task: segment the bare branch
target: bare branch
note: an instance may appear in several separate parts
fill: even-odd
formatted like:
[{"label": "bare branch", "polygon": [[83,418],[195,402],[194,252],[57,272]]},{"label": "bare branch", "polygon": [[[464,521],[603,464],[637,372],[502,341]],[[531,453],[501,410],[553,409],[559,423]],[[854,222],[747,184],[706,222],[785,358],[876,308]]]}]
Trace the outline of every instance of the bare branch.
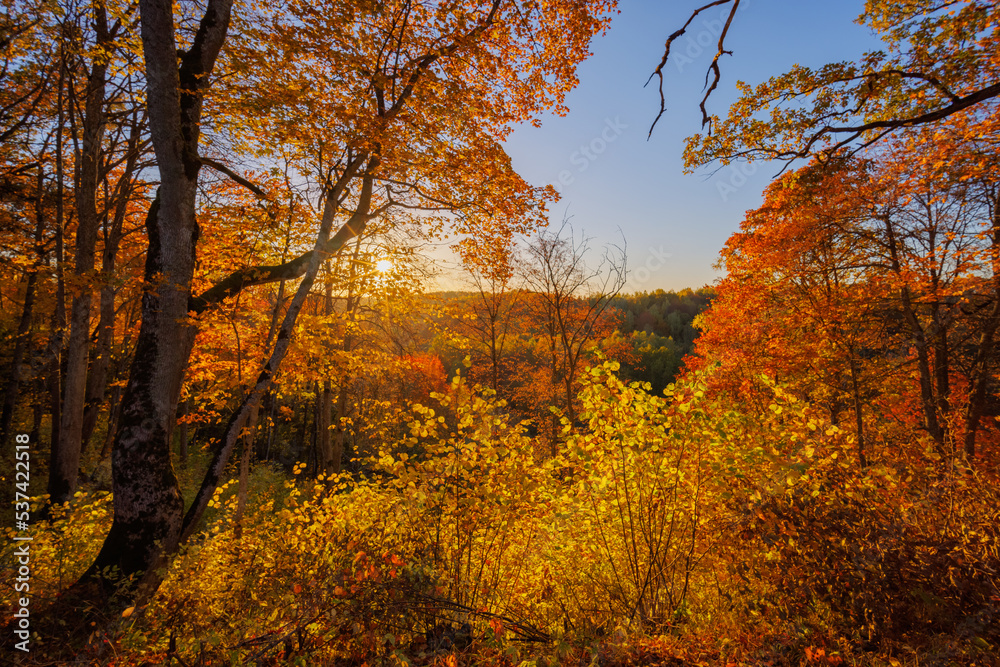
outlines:
[{"label": "bare branch", "polygon": [[[296,278],[304,275],[316,250],[311,250],[290,261],[277,265],[250,267],[237,270],[198,296],[192,296],[189,302],[188,310],[199,314],[212,305],[237,294],[247,287]],[[360,200],[356,211],[334,236],[319,246],[321,252],[327,254],[335,253],[361,230],[370,218],[381,213],[382,208],[373,213],[369,212],[373,179],[372,172],[378,160],[372,159],[366,171]],[[356,175],[368,154],[363,153],[354,157],[329,193],[326,200],[326,215],[332,216],[340,204],[349,183]]]},{"label": "bare branch", "polygon": [[235,182],[249,190],[261,199],[267,200],[267,195],[261,188],[223,164],[213,159],[201,156],[201,163],[212,168],[228,177]]},{"label": "bare branch", "polygon": [[[722,55],[732,53],[724,49],[724,43],[730,26],[738,8],[741,0],[715,0],[695,10],[690,16],[684,26],[669,36],[665,44],[664,53],[658,65],[647,81],[646,85],[656,76],[659,80],[660,109],[650,128],[648,136],[650,136],[657,123],[666,112],[663,69],[668,61],[673,42],[685,34],[688,28],[698,15],[711,8],[732,3],[731,9],[718,43],[718,50],[706,73],[706,83],[707,91],[700,105],[703,115],[703,126],[711,122],[705,110],[708,98],[718,85],[721,75],[718,63]],[[709,87],[708,79],[710,73],[714,75],[713,81]]]}]

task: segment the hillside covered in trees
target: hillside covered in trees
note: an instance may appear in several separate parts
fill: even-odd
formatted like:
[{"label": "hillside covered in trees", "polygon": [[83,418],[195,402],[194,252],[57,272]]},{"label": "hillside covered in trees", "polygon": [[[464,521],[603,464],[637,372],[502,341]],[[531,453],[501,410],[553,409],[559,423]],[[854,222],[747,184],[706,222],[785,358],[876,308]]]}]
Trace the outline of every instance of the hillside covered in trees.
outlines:
[{"label": "hillside covered in trees", "polygon": [[[997,97],[1000,93],[1000,3],[866,0],[860,20],[880,41],[881,49],[817,69],[798,66],[755,86],[742,84],[725,118],[710,113],[745,6],[738,0],[692,4],[651,69],[663,95],[651,132],[666,120],[670,67],[689,28],[706,10],[721,11],[701,102],[705,125],[684,150],[689,170],[763,160],[778,172],[720,252],[720,280],[699,290],[626,292],[631,261],[624,247],[599,245],[550,213],[559,193],[521,177],[504,148],[512,128],[564,112],[580,66],[617,11],[616,0],[360,0],[195,1],[11,0],[0,11],[0,489],[6,504],[0,566],[4,659],[23,665],[492,665],[498,667],[669,665],[1000,665],[1000,351],[1000,200]],[[461,260],[456,290],[439,291],[429,248],[445,239]]]}]

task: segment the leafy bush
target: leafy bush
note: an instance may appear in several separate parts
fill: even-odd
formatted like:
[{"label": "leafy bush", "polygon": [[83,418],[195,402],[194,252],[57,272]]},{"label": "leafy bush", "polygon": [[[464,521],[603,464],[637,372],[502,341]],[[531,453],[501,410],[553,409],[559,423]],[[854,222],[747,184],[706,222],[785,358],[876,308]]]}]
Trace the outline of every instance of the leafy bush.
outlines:
[{"label": "leafy bush", "polygon": [[813,495],[814,485],[795,486],[786,493],[765,495],[743,514],[739,549],[734,552],[734,564],[757,615],[792,622],[811,619],[870,649],[885,641],[919,641],[943,633],[979,646],[1000,641],[997,622],[1000,600],[998,539],[1000,535],[1000,499],[994,486],[960,467],[945,471],[937,464],[919,468],[881,464],[862,471],[845,462],[848,456],[830,456],[819,461],[809,474],[821,493]]},{"label": "leafy bush", "polygon": [[[424,405],[412,405],[407,435],[356,466],[365,473],[306,480],[300,463],[291,477],[265,463],[253,471],[239,531],[235,480],[216,491],[203,530],[174,560],[150,603],[115,614],[72,649],[78,660],[122,664],[181,660],[186,664],[332,664],[338,661],[434,664],[455,651],[474,651],[474,661],[518,665],[527,645],[542,663],[613,663],[682,655],[725,663],[839,664],[868,650],[920,645],[939,633],[950,639],[926,650],[948,663],[968,653],[980,661],[997,641],[998,499],[995,487],[975,474],[928,459],[919,466],[883,460],[862,471],[855,466],[853,437],[828,423],[816,409],[763,379],[772,401],[762,414],[737,411],[710,390],[712,373],[690,373],[658,398],[639,383],[625,384],[616,377],[617,363],[607,361],[584,374],[579,424],[563,419],[559,451],[538,446],[491,391],[470,387],[460,376]],[[110,496],[82,494],[35,527],[32,592],[38,602],[51,601],[87,567],[110,523]],[[10,547],[2,553],[8,577],[13,561]]]}]

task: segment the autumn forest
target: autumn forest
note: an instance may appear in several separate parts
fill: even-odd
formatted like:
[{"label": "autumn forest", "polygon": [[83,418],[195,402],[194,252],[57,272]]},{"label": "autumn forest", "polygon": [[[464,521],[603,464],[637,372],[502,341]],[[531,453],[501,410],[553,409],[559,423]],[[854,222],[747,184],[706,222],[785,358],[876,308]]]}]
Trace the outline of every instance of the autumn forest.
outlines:
[{"label": "autumn forest", "polygon": [[[755,207],[732,221],[712,285],[682,289],[634,289],[637,249],[622,232],[613,243],[578,225],[554,184],[531,181],[516,170],[505,144],[516,129],[574,113],[567,100],[595,43],[638,4],[613,0],[4,0],[0,18],[0,483],[4,514],[0,561],[3,663],[30,665],[388,665],[405,667],[1000,665],[1000,2],[985,0],[865,0],[856,21],[880,46],[820,67],[796,65],[761,82],[735,83],[727,73],[748,49],[732,50],[754,10],[746,0],[678,1],[678,22],[659,37],[662,57],[643,64],[659,103],[642,110],[650,138],[677,123],[676,108],[698,111],[682,156],[688,175],[752,164],[771,176]],[[717,25],[695,75],[705,88],[695,97],[679,94],[674,65],[709,12]]]}]

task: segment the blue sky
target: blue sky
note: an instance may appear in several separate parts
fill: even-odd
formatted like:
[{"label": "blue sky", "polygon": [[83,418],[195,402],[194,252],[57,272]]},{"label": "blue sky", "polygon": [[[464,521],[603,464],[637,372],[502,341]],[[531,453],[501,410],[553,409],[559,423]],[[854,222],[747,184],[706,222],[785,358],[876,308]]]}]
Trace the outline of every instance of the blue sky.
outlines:
[{"label": "blue sky", "polygon": [[[661,57],[666,36],[681,26],[700,0],[620,0],[620,11],[607,33],[594,39],[592,56],[579,67],[580,85],[568,96],[569,115],[545,119],[541,128],[523,127],[514,131],[506,146],[516,169],[532,184],[555,184],[564,198],[551,211],[554,224],[567,212],[577,232],[593,237],[595,246],[620,240],[619,228],[627,241],[631,276],[627,291],[697,287],[711,283],[720,276],[712,267],[724,242],[738,227],[746,211],[760,205],[762,190],[780,167],[761,163],[750,177],[735,176],[729,167],[713,175],[710,169],[693,175],[683,175],[682,153],[684,138],[700,130],[699,103],[705,70],[714,52],[714,31],[722,8],[702,14],[676,46],[691,59],[666,66],[667,111],[648,142],[647,131],[659,108],[655,83],[642,87]],[[740,79],[754,85],[795,65],[818,66],[833,61],[853,59],[879,45],[868,29],[852,23],[863,9],[863,0],[746,0],[726,42],[735,55],[724,58],[721,85],[711,99],[708,111],[724,116],[735,97],[735,82]],[[713,43],[699,52],[698,39]]]}]

